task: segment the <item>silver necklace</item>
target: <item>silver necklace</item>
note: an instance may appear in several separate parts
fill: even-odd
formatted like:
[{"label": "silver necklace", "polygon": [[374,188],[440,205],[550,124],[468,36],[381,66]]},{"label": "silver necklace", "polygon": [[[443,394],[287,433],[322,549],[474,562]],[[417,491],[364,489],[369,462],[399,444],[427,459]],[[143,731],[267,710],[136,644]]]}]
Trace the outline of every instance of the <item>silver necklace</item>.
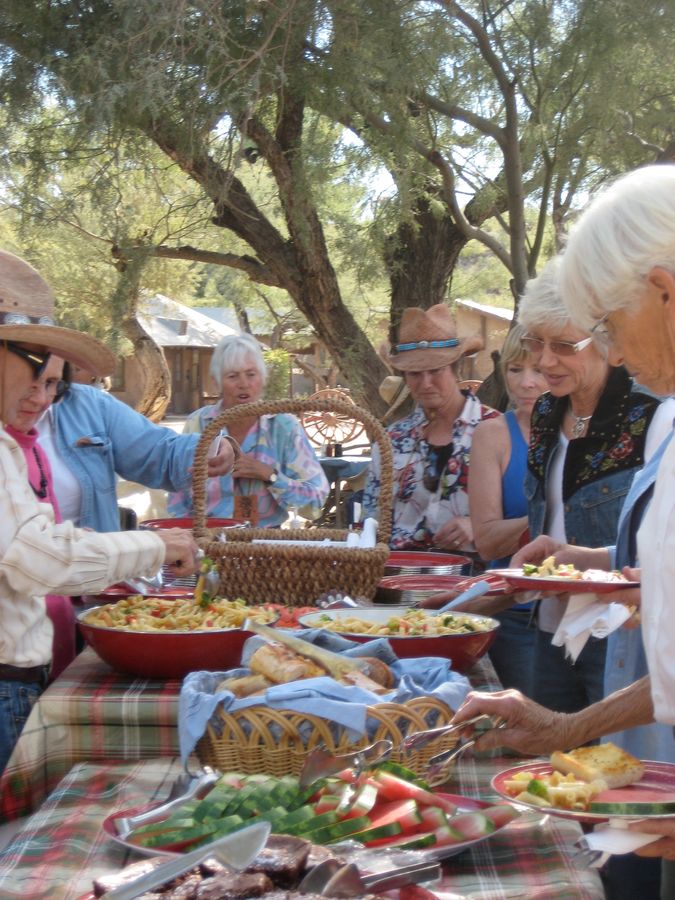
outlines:
[{"label": "silver necklace", "polygon": [[584,434],[587,424],[592,417],[592,415],[586,416],[578,416],[570,409],[570,413],[574,420],[571,429],[571,437],[574,439],[580,438]]}]

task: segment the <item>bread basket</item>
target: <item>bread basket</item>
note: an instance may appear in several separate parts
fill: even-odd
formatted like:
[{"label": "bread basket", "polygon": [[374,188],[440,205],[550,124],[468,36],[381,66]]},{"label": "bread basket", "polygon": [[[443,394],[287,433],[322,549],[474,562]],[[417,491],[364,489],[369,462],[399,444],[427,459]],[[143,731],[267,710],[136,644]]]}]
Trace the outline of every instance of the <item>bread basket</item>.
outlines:
[{"label": "bread basket", "polygon": [[421,696],[402,703],[382,703],[367,707],[368,732],[359,741],[351,741],[345,729],[329,721],[310,714],[257,706],[230,714],[219,708],[214,714],[204,735],[197,744],[196,752],[201,762],[223,771],[235,771],[247,774],[263,773],[278,776],[299,774],[308,753],[317,746],[335,753],[344,753],[364,747],[377,740],[386,739],[393,741],[394,751],[391,758],[423,776],[430,757],[456,746],[458,738],[455,730],[408,754],[401,753],[400,746],[406,736],[415,732],[448,724],[454,714],[447,705],[433,697]]}]

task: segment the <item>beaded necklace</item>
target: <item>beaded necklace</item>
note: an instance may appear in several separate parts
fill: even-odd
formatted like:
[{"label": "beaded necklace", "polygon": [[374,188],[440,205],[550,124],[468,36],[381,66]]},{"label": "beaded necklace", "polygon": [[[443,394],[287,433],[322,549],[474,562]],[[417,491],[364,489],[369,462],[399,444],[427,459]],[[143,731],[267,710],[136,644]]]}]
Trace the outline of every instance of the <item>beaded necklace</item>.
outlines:
[{"label": "beaded necklace", "polygon": [[36,496],[40,499],[44,499],[47,497],[48,489],[48,481],[42,465],[38,450],[34,447],[32,447],[33,453],[40,475],[40,485],[38,490],[31,482],[31,486]]}]

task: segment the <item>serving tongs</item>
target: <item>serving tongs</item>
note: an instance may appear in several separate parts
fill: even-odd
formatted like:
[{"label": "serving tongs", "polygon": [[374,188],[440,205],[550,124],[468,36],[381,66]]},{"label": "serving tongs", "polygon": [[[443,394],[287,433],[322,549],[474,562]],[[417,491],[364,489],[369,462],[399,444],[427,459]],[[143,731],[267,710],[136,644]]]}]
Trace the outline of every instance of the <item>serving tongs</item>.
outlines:
[{"label": "serving tongs", "polygon": [[488,730],[505,728],[508,723],[499,717],[492,719],[484,714],[458,724],[455,728],[462,729],[471,724],[475,725],[482,720],[489,722],[489,727],[478,730],[474,737],[468,738],[461,738],[456,746],[430,758],[425,769],[425,776],[431,784],[439,784],[446,778],[450,764],[466,751],[475,745],[480,736]]},{"label": "serving tongs", "polygon": [[299,787],[304,790],[320,779],[337,774],[350,767],[354,768],[357,782],[365,770],[390,757],[393,750],[393,743],[387,739],[379,740],[368,746],[352,752],[337,755],[323,748],[314,748],[306,758],[299,776]]},{"label": "serving tongs", "polygon": [[190,773],[187,769],[174,781],[167,801],[142,813],[132,816],[120,817],[115,820],[115,828],[120,837],[125,838],[138,827],[148,823],[163,819],[168,813],[192,799],[204,797],[221,777],[221,773],[208,766],[204,767],[194,774]]},{"label": "serving tongs", "polygon": [[488,730],[493,727],[497,727],[502,720],[498,719],[493,720],[485,714],[481,714],[460,723],[451,724],[421,731],[415,732],[407,736],[401,743],[401,748],[404,752],[409,753],[425,746],[432,741],[438,738],[458,730],[463,730],[468,727],[472,726],[476,726],[482,723],[485,727],[480,729],[481,732]]},{"label": "serving tongs", "polygon": [[328,859],[313,868],[305,877],[298,887],[298,892],[336,898],[362,897],[372,888],[382,891],[394,890],[409,884],[416,884],[437,879],[440,875],[441,868],[439,862],[427,860],[400,866],[370,875],[361,875],[356,864],[344,864],[335,859]]}]

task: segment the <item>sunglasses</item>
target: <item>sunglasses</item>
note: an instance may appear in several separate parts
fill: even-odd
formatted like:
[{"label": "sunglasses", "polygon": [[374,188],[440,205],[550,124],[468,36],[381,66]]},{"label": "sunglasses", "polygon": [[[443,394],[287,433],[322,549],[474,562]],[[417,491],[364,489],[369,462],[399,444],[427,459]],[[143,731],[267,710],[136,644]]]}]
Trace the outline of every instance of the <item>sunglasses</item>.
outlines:
[{"label": "sunglasses", "polygon": [[555,355],[561,357],[570,357],[581,351],[590,345],[593,341],[593,337],[588,337],[577,342],[555,341],[545,341],[526,334],[521,340],[521,345],[524,350],[534,356],[538,356],[543,354],[544,349],[547,344],[551,352]]},{"label": "sunglasses", "polygon": [[51,354],[50,352],[42,353],[27,350],[19,345],[9,341],[5,341],[4,345],[6,349],[28,362],[32,369],[36,380],[41,377],[49,361]]}]

